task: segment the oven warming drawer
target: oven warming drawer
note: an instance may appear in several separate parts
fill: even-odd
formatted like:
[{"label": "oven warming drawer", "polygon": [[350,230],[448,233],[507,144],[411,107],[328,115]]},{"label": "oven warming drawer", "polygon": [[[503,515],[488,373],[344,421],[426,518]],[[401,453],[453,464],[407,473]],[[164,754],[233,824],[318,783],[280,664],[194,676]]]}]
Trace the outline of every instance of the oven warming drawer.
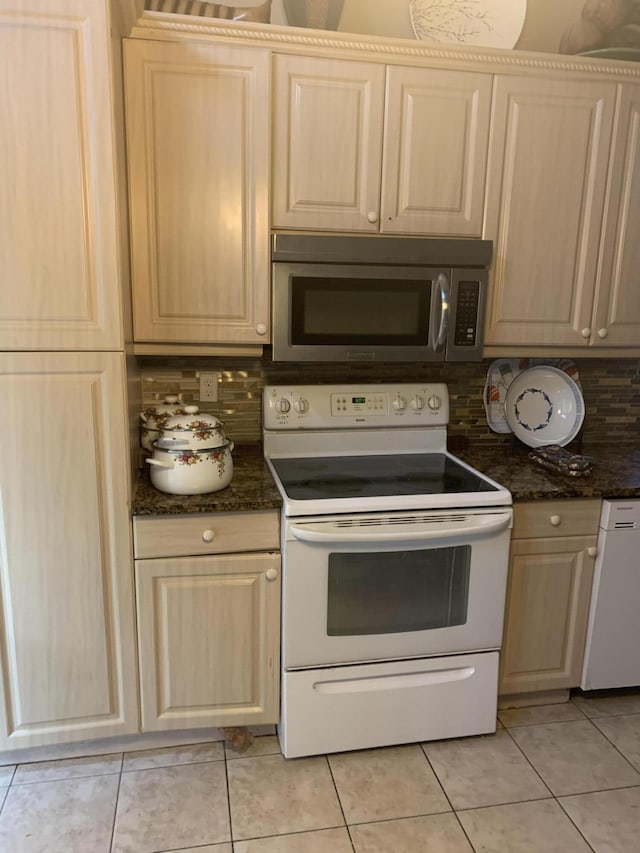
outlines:
[{"label": "oven warming drawer", "polygon": [[287,758],[495,732],[497,708],[498,651],[433,658],[283,672],[282,709],[279,735],[283,753]]}]

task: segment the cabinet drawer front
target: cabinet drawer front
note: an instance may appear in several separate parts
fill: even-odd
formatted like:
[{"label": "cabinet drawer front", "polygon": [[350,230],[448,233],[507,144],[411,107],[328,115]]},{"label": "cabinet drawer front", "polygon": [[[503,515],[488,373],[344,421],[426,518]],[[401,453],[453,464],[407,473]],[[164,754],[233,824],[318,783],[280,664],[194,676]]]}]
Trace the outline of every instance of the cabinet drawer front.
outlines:
[{"label": "cabinet drawer front", "polygon": [[280,537],[278,511],[256,511],[250,512],[199,514],[162,517],[136,517],[133,522],[135,555],[136,559],[223,553],[259,550],[278,550]]},{"label": "cabinet drawer front", "polygon": [[561,536],[593,535],[597,533],[601,503],[599,499],[572,499],[568,500],[515,504],[514,509],[513,539]]}]

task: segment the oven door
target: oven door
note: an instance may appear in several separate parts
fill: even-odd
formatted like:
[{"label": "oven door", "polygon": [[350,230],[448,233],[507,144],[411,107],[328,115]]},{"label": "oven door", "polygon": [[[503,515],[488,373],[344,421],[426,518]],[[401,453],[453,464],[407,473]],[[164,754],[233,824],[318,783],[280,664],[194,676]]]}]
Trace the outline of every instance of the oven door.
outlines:
[{"label": "oven door", "polygon": [[494,510],[449,510],[441,512],[373,514],[287,520],[284,534],[283,575],[283,665],[285,669],[441,655],[500,648],[501,644],[512,511],[502,508]]}]

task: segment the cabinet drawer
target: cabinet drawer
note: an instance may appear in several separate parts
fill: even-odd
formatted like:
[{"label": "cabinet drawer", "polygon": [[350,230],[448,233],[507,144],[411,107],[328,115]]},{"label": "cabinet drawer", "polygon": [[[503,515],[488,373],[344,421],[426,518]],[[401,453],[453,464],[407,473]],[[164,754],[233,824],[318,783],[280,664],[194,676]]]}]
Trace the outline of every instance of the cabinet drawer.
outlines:
[{"label": "cabinet drawer", "polygon": [[569,499],[565,500],[515,504],[512,539],[566,536],[593,535],[597,534],[601,503],[599,499]]},{"label": "cabinet drawer", "polygon": [[268,511],[222,513],[153,517],[136,517],[133,522],[135,558],[138,559],[266,550],[279,550],[280,534],[278,511]]}]

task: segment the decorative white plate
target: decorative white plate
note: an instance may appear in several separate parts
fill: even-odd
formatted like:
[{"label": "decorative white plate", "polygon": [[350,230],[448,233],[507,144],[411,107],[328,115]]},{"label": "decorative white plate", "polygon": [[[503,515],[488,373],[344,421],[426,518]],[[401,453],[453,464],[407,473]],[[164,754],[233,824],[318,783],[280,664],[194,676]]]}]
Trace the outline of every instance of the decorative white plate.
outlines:
[{"label": "decorative white plate", "polygon": [[521,34],[526,14],[526,0],[410,0],[411,21],[416,38],[435,44],[448,44],[471,45],[501,48],[513,48]]},{"label": "decorative white plate", "polygon": [[508,423],[516,437],[531,448],[555,444],[561,446],[567,445],[578,434],[584,419],[584,401],[579,386],[562,370],[548,365],[541,365],[526,369],[517,375],[507,389],[505,404],[505,415]]}]

